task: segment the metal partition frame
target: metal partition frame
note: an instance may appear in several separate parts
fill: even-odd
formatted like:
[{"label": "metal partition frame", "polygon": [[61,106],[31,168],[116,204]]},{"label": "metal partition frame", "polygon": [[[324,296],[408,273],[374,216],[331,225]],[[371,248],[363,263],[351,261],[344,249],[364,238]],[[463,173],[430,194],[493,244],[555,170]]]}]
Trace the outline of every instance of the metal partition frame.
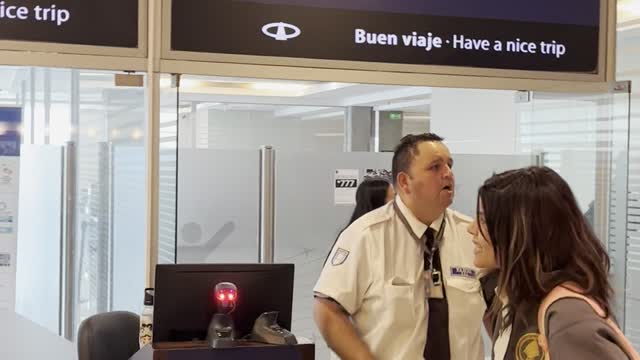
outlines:
[{"label": "metal partition frame", "polygon": [[260,174],[259,195],[260,199],[258,237],[259,263],[274,263],[274,257],[275,208],[275,150],[270,146],[263,146],[260,150]]}]

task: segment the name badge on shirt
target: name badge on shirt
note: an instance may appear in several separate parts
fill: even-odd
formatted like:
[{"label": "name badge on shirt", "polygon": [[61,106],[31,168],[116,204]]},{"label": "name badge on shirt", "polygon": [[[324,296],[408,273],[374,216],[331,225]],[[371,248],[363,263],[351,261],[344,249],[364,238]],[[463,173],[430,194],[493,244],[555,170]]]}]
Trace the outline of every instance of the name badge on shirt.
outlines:
[{"label": "name badge on shirt", "polygon": [[450,268],[451,272],[451,276],[463,277],[466,278],[475,279],[476,277],[476,272],[474,269],[462,267],[452,267]]},{"label": "name badge on shirt", "polygon": [[435,270],[429,270],[424,272],[425,280],[426,291],[426,295],[427,299],[443,299],[444,297],[442,275],[439,271]]}]

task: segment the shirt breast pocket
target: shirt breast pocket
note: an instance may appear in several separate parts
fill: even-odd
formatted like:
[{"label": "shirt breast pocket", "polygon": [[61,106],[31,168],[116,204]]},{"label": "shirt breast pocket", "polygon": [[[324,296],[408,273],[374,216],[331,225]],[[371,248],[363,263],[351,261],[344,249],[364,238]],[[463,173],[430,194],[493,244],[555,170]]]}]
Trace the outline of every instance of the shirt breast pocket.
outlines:
[{"label": "shirt breast pocket", "polygon": [[480,281],[474,278],[450,277],[448,280],[448,287],[461,291],[465,293],[479,293],[481,286]]},{"label": "shirt breast pocket", "polygon": [[414,324],[417,320],[415,319],[416,295],[416,284],[395,277],[392,281],[384,286],[384,305],[386,309],[383,311],[388,311],[393,314],[393,325],[403,326],[409,324]]},{"label": "shirt breast pocket", "polygon": [[471,324],[476,324],[479,328],[482,317],[486,308],[482,295],[480,281],[474,278],[465,278],[451,277],[446,284],[447,297],[449,306],[450,321],[457,323],[456,328],[462,326],[469,329],[476,328]]}]

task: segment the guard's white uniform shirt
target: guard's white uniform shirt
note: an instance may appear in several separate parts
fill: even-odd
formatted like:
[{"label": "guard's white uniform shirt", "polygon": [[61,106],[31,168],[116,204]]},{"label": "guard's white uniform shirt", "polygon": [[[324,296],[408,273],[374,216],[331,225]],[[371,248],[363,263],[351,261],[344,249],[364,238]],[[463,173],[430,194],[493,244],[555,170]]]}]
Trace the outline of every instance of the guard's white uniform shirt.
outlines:
[{"label": "guard's white uniform shirt", "polygon": [[[415,240],[397,215],[392,202],[364,215],[342,232],[333,249],[314,289],[315,293],[334,299],[351,315],[354,325],[365,342],[378,360],[407,360],[422,359],[426,342],[428,306],[425,296],[424,261],[424,244]],[[486,309],[477,277],[478,271],[473,264],[473,245],[466,229],[472,219],[452,210],[447,210],[445,230],[440,251],[443,277],[449,311],[449,333],[451,360],[480,360],[484,358],[481,331],[482,319]],[[395,201],[419,239],[428,227],[419,221],[402,202],[397,195]],[[430,225],[437,231],[442,221],[442,217]],[[442,331],[442,329],[430,329],[430,331]]]}]

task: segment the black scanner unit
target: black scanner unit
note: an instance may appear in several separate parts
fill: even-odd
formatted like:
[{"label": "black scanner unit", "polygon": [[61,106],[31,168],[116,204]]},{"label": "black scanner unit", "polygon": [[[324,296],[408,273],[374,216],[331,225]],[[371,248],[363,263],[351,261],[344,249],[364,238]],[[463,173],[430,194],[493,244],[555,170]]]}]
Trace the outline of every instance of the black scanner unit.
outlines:
[{"label": "black scanner unit", "polygon": [[212,297],[216,303],[217,312],[213,316],[209,325],[207,333],[207,340],[210,347],[217,348],[234,347],[236,338],[236,332],[232,314],[236,307],[239,293],[235,284],[227,282],[216,283]]},{"label": "black scanner unit", "polygon": [[[156,269],[153,343],[184,341],[208,341],[213,346],[214,339],[220,347],[233,346],[244,340],[249,340],[264,342],[275,341],[268,331],[255,330],[257,324],[265,324],[268,329],[280,328],[290,334],[293,293],[294,264],[159,264]],[[214,315],[222,312],[218,311],[215,286],[221,283],[232,283],[237,289],[235,307],[231,313],[231,324],[225,316],[214,319]],[[269,316],[259,322],[262,313],[277,312],[277,317]],[[219,331],[212,336],[210,325]],[[286,337],[285,343],[296,338],[292,335]],[[228,338],[234,339],[235,343],[229,343]]]},{"label": "black scanner unit", "polygon": [[255,321],[251,336],[252,340],[253,340],[269,344],[280,345],[293,345],[297,344],[297,338],[289,331],[281,327],[277,322],[278,312],[265,312]]}]

